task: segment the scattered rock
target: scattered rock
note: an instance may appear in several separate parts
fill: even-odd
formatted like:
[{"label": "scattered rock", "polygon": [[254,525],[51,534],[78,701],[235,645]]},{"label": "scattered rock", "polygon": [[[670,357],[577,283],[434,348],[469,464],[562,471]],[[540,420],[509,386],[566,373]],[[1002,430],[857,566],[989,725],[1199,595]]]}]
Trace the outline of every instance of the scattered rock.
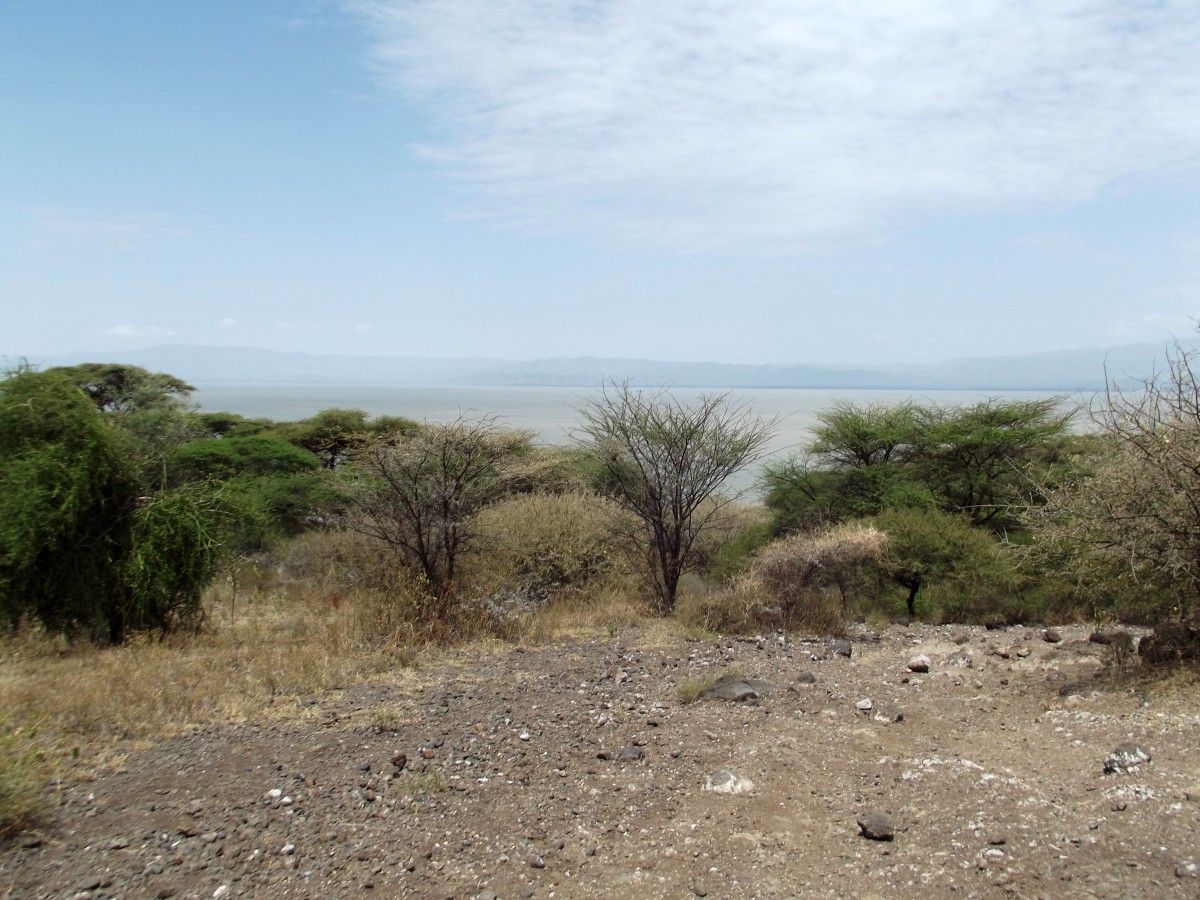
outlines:
[{"label": "scattered rock", "polygon": [[1045,642],[1054,644],[1062,642],[1062,637],[1060,633],[1053,629],[1047,629],[1043,632],[1042,637]]},{"label": "scattered rock", "polygon": [[861,831],[862,836],[874,841],[893,841],[895,836],[895,829],[891,816],[884,812],[877,810],[871,810],[857,816],[857,823]]},{"label": "scattered rock", "polygon": [[1132,635],[1125,631],[1118,630],[1111,632],[1094,632],[1088,637],[1091,643],[1110,646],[1119,651],[1131,652],[1134,648],[1134,643]]},{"label": "scattered rock", "polygon": [[873,708],[874,704],[872,700],[868,698],[862,698],[856,704],[856,708],[862,712],[870,712]]},{"label": "scattered rock", "polygon": [[716,793],[736,795],[748,792],[754,788],[753,781],[738,775],[730,770],[718,770],[707,777],[703,790]]},{"label": "scattered rock", "polygon": [[1008,628],[1008,622],[1001,620],[993,620],[985,623],[985,629],[988,631],[992,631],[996,630],[1001,631],[1006,631]]},{"label": "scattered rock", "polygon": [[701,699],[710,700],[721,700],[733,702],[753,702],[759,700],[762,696],[772,693],[776,690],[775,686],[763,681],[748,679],[740,679],[729,676],[723,676],[701,695]]},{"label": "scattered rock", "polygon": [[963,649],[951,653],[944,659],[944,664],[948,666],[957,666],[967,668],[973,667],[973,657],[967,650]]},{"label": "scattered rock", "polygon": [[830,653],[835,657],[843,657],[848,658],[852,657],[853,651],[853,645],[849,640],[843,639],[834,639],[830,641]]},{"label": "scattered rock", "polygon": [[1186,661],[1200,659],[1200,630],[1190,628],[1178,622],[1163,622],[1156,626],[1153,632],[1141,640],[1138,647],[1138,653],[1144,662],[1153,665],[1168,665]]},{"label": "scattered rock", "polygon": [[1106,760],[1104,766],[1104,774],[1131,774],[1139,772],[1141,766],[1150,762],[1151,758],[1150,752],[1135,743],[1125,743],[1116,747]]},{"label": "scattered rock", "polygon": [[876,705],[871,718],[877,721],[887,723],[897,723],[904,720],[904,713],[900,708],[890,703],[881,703]]},{"label": "scattered rock", "polygon": [[930,659],[926,654],[920,654],[909,659],[907,666],[908,670],[917,673],[928,673],[931,664]]}]

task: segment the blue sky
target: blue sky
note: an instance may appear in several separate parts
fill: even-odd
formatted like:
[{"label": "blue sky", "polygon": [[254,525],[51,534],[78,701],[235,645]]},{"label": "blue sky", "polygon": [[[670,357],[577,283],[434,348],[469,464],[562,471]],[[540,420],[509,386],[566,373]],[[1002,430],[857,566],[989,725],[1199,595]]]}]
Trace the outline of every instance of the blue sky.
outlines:
[{"label": "blue sky", "polygon": [[8,0],[0,5],[0,354],[13,357],[87,350],[118,359],[120,351],[165,343],[237,345],[327,353],[526,358],[586,355],[790,364],[919,361],[1159,340],[1191,333],[1200,299],[1200,5],[1191,0],[1073,0],[938,2],[931,0],[759,0],[652,3],[641,0],[161,0],[90,2]]}]

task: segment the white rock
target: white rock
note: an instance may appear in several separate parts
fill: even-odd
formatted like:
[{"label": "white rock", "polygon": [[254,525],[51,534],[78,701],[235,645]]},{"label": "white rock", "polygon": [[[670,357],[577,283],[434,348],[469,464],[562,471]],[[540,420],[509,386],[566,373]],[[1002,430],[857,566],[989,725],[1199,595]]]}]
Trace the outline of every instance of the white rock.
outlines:
[{"label": "white rock", "polygon": [[704,790],[722,794],[740,794],[748,792],[754,788],[754,784],[750,779],[742,777],[728,770],[719,770],[708,777],[704,786]]},{"label": "white rock", "polygon": [[867,697],[858,701],[856,704],[857,709],[864,712],[869,711],[873,708],[873,701]]},{"label": "white rock", "polygon": [[928,672],[931,664],[930,658],[924,654],[913,656],[907,663],[907,668],[913,672],[923,673]]}]

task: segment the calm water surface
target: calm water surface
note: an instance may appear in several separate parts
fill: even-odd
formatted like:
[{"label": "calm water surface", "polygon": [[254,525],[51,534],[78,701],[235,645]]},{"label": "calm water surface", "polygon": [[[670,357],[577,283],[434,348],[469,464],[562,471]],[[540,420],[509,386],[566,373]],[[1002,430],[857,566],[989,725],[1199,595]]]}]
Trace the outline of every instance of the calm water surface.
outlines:
[{"label": "calm water surface", "polygon": [[[330,407],[360,409],[372,415],[402,415],[419,421],[444,422],[464,414],[471,417],[494,415],[502,426],[533,430],[544,444],[568,444],[580,421],[576,410],[599,393],[597,389],[577,387],[492,387],[458,386],[428,387],[352,385],[200,385],[193,398],[206,411],[230,411],[249,417],[263,417],[278,421],[300,420]],[[1002,399],[1030,399],[1054,396],[1044,393],[945,391],[903,391],[799,389],[762,389],[716,391],[729,394],[733,402],[744,403],[757,415],[778,420],[777,433],[768,448],[766,460],[783,457],[800,449],[808,440],[817,413],[843,400],[862,405],[873,403],[893,404],[909,399],[946,405],[969,404],[991,397]],[[672,389],[672,394],[684,403],[712,390]],[[758,473],[757,469],[743,474],[738,487],[750,487]]]}]

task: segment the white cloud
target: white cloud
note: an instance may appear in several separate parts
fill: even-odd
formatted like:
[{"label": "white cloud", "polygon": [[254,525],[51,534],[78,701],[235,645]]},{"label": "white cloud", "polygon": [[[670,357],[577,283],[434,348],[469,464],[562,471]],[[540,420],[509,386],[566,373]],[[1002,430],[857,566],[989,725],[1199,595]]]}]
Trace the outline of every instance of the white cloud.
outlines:
[{"label": "white cloud", "polygon": [[363,323],[358,325],[354,326],[354,331],[361,333],[369,332],[373,330],[373,325]]},{"label": "white cloud", "polygon": [[924,212],[988,211],[1083,201],[1120,179],[1169,172],[1200,161],[1200,6],[1192,0],[1079,0],[936,2],[929,0],[695,0],[685,3],[607,0],[349,0],[371,27],[374,56],[382,78],[428,104],[442,137],[419,150],[462,180],[475,215],[538,230],[577,228],[678,247],[774,250],[887,228]]},{"label": "white cloud", "polygon": [[172,329],[165,327],[150,325],[119,324],[100,330],[99,334],[110,337],[131,338],[145,338],[150,337],[154,338],[171,337],[176,336],[177,332]]},{"label": "white cloud", "polygon": [[237,320],[231,317],[227,317],[222,319],[221,323],[223,326],[230,327],[237,325]]}]

